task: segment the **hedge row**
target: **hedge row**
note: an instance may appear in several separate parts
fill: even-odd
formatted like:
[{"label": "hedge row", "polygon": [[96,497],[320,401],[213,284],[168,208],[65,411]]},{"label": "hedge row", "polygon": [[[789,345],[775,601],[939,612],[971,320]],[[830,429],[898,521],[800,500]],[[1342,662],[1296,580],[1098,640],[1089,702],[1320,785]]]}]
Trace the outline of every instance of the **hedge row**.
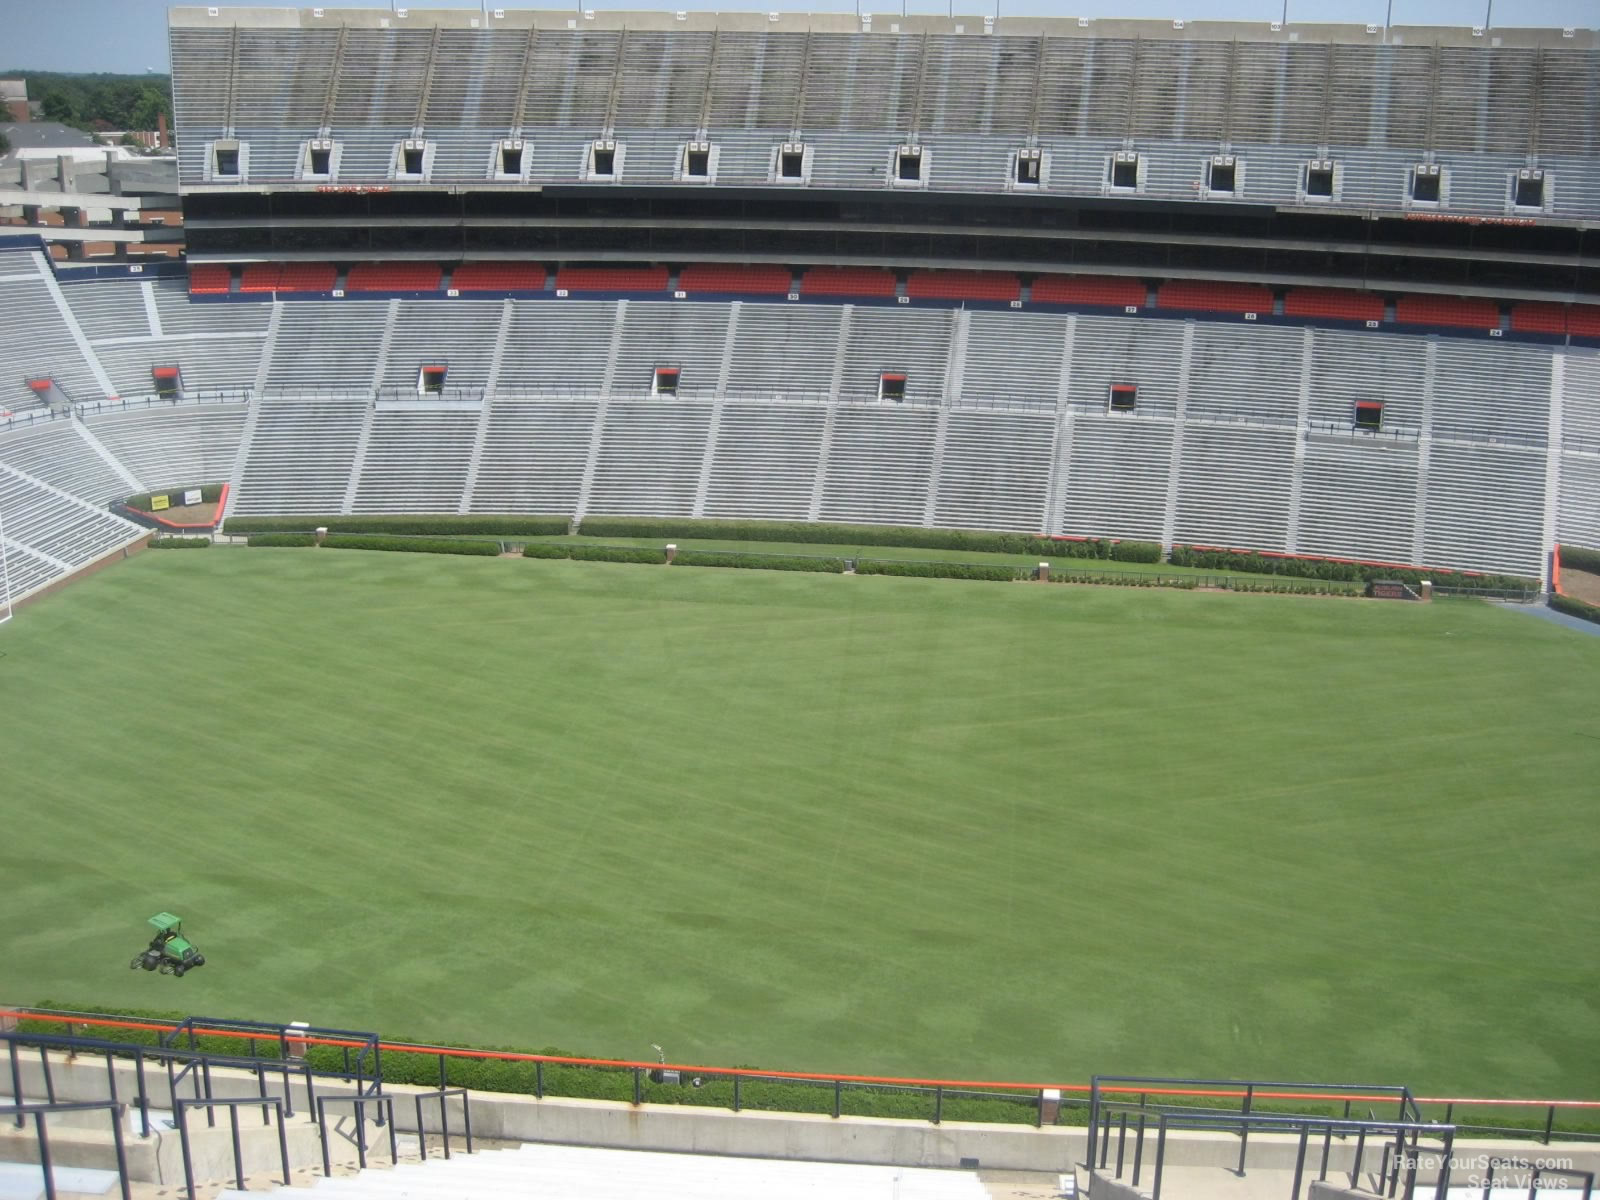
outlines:
[{"label": "hedge row", "polygon": [[148,546],[152,549],[171,549],[176,550],[208,548],[211,544],[211,540],[205,537],[159,536],[151,539]]},{"label": "hedge row", "polygon": [[419,515],[369,515],[347,516],[326,516],[252,517],[229,517],[225,525],[229,533],[297,532],[326,528],[331,532],[427,535],[487,535],[500,537],[547,536],[566,535],[571,523],[565,516]]},{"label": "hedge row", "polygon": [[307,547],[316,545],[316,535],[310,532],[300,533],[285,533],[266,532],[251,534],[247,540],[247,545],[254,547],[258,546],[279,547]]},{"label": "hedge row", "polygon": [[663,541],[690,537],[719,540],[840,545],[876,545],[928,549],[1063,556],[1145,562],[1160,561],[1160,545],[1147,542],[1121,542],[1103,539],[1057,539],[1010,532],[815,523],[605,516],[584,518],[578,532],[591,537],[659,538]]},{"label": "hedge row", "polygon": [[1170,588],[1192,590],[1200,586],[1199,577],[1144,574],[1125,572],[1101,574],[1089,571],[1051,570],[1047,582],[1054,583],[1083,584],[1106,586]]},{"label": "hedge row", "polygon": [[859,575],[879,575],[925,577],[996,581],[1014,581],[1026,578],[1030,575],[1030,568],[1000,564],[929,562],[906,560],[890,560],[858,559],[855,572]]},{"label": "hedge row", "polygon": [[[630,1102],[634,1096],[631,1070],[548,1063],[541,1070],[532,1062],[448,1056],[445,1060],[447,1086],[499,1093],[536,1094],[540,1073],[546,1095]],[[740,1082],[740,1107],[762,1111],[832,1114],[832,1084],[746,1078]],[[1037,1097],[1026,1093],[967,1093],[943,1097],[943,1120],[1030,1124],[1035,1120]],[[929,1091],[912,1088],[870,1090],[846,1085],[840,1096],[842,1114],[930,1121],[935,1097]],[[733,1081],[729,1076],[703,1075],[698,1088],[687,1074],[678,1085],[652,1082],[646,1074],[641,1091],[645,1103],[732,1108]],[[385,1083],[438,1087],[439,1057],[426,1052],[408,1053],[392,1049],[383,1052],[382,1069]],[[156,1046],[160,1037],[155,1031],[120,1028],[109,1029],[24,1018],[18,1022],[18,1031],[79,1035],[128,1045]],[[117,1009],[44,1000],[36,1006],[176,1025],[186,1014],[168,1010]],[[1543,1131],[1545,1110],[1477,1112],[1478,1121],[1503,1127]],[[1257,1103],[1258,1111],[1285,1114],[1340,1115],[1336,1103]],[[342,1049],[316,1046],[308,1048],[307,1061],[316,1069],[338,1073],[344,1069]],[[250,1054],[237,1039],[204,1035],[196,1040],[199,1051],[226,1055]],[[1595,1122],[1562,1112],[1555,1134],[1600,1132]],[[1063,1104],[1059,1124],[1080,1126],[1086,1122],[1086,1108]],[[1187,1101],[1195,1107],[1229,1109],[1235,1102],[1222,1098],[1194,1097]],[[256,1057],[276,1060],[279,1048],[275,1041],[253,1042]],[[555,1057],[576,1057],[571,1051],[549,1046],[534,1052]],[[476,1047],[487,1051],[529,1052],[505,1047]],[[1474,1119],[1458,1108],[1457,1119]]]},{"label": "hedge row", "polygon": [[1379,566],[1348,562],[1179,546],[1173,546],[1170,561],[1175,565],[1232,573],[1273,574],[1306,578],[1349,581],[1394,580],[1414,585],[1426,579],[1442,586],[1478,589],[1517,589],[1538,588],[1538,581],[1513,576],[1477,574],[1409,567]]},{"label": "hedge row", "polygon": [[674,561],[675,565],[701,567],[747,568],[758,569],[833,573],[840,574],[846,570],[846,559],[830,557],[788,556],[690,550],[679,550]]},{"label": "hedge row", "polygon": [[665,548],[624,547],[581,544],[541,543],[532,542],[525,544],[521,555],[525,558],[560,559],[629,563],[662,564],[666,562]]},{"label": "hedge row", "polygon": [[324,542],[324,547],[331,549],[381,551],[482,556],[497,556],[501,550],[500,542],[457,540],[453,539],[329,533]]},{"label": "hedge row", "polygon": [[1259,593],[1361,597],[1365,593],[1350,588],[1333,586],[1326,582],[1312,582],[1278,581],[1266,582],[1241,579],[1229,579],[1226,586],[1229,591]]},{"label": "hedge row", "polygon": [[1600,550],[1562,545],[1560,549],[1560,563],[1563,568],[1570,568],[1600,575]]},{"label": "hedge row", "polygon": [[[127,507],[149,513],[154,496],[159,495],[167,496],[171,505],[175,507],[181,505],[183,492],[191,489],[184,487],[176,487],[168,490],[140,494],[128,497],[125,503]],[[201,485],[201,504],[216,503],[220,499],[223,483]]]},{"label": "hedge row", "polygon": [[570,548],[568,556],[574,560],[623,563],[662,564],[666,562],[665,548],[623,547],[587,545],[575,545]]},{"label": "hedge row", "polygon": [[1549,598],[1550,607],[1565,614],[1600,624],[1600,607],[1572,597],[1553,593]]}]

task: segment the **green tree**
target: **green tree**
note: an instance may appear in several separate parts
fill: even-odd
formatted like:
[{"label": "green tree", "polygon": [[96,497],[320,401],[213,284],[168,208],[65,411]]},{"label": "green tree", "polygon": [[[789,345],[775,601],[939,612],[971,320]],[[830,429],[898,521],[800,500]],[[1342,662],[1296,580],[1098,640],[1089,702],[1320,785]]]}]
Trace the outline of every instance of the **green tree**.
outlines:
[{"label": "green tree", "polygon": [[158,128],[160,118],[163,114],[167,115],[170,123],[170,104],[165,94],[154,87],[144,87],[133,103],[127,128],[131,130],[144,131],[154,130]]},{"label": "green tree", "polygon": [[41,96],[41,113],[45,119],[73,125],[80,124],[84,121],[75,96],[65,89],[54,89]]}]

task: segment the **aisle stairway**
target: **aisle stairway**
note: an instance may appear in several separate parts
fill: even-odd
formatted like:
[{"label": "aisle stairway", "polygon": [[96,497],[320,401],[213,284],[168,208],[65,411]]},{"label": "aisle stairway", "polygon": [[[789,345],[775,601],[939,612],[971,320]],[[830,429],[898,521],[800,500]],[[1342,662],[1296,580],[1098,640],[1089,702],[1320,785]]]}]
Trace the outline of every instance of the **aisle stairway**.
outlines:
[{"label": "aisle stairway", "polygon": [[[494,1151],[362,1172],[348,1178],[318,1179],[312,1190],[343,1200],[382,1200],[388,1198],[468,1200],[509,1195],[537,1196],[542,1200],[632,1200],[646,1195],[655,1200],[873,1200],[985,1200],[988,1194],[975,1172],[615,1150],[528,1143],[514,1150]],[[223,1191],[218,1200],[249,1200],[260,1192]]]}]

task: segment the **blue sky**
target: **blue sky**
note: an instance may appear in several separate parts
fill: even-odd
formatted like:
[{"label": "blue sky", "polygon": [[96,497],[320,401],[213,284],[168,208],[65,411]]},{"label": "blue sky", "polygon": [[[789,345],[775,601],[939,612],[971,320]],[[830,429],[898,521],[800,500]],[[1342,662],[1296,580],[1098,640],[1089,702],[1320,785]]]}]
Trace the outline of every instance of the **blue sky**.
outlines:
[{"label": "blue sky", "polygon": [[[0,49],[0,69],[27,68],[47,70],[139,72],[148,69],[166,71],[165,0],[0,0],[0,27],[7,35]],[[957,12],[992,12],[998,2],[1000,15],[1039,15],[1276,21],[1282,12],[1282,0],[1024,0],[954,0]],[[1600,25],[1600,4],[1595,0],[1492,0],[1499,12],[1491,23],[1594,28]],[[688,0],[661,3],[585,0],[582,6],[604,9],[716,8],[723,10],[855,11],[857,0],[809,0],[800,4],[769,0],[725,0],[697,5]],[[1490,0],[1392,0],[1394,24],[1482,24]],[[1383,23],[1387,0],[1289,0],[1289,21]],[[879,12],[945,13],[950,0],[860,0],[860,8]],[[481,8],[480,0],[432,0],[416,8]],[[389,0],[348,0],[342,7],[391,8]]]}]

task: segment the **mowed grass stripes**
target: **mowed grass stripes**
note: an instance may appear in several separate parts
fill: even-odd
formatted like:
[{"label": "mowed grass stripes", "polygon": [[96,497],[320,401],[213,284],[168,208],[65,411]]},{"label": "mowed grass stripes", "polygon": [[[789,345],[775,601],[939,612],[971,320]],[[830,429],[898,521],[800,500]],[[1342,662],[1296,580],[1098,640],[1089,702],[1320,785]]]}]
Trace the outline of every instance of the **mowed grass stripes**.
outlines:
[{"label": "mowed grass stripes", "polygon": [[[4,753],[7,1001],[144,1006],[382,1030],[385,1035],[637,1057],[657,1041],[678,1061],[954,1077],[1078,1080],[1103,1072],[1402,1082],[1429,1092],[1590,1097],[1600,1062],[1600,888],[1593,862],[1600,835],[1600,642],[1472,601],[1411,605],[1368,601],[219,547],[200,555],[143,555],[26,609],[0,631]],[[127,970],[150,913],[178,911],[210,962],[182,981]]]}]

